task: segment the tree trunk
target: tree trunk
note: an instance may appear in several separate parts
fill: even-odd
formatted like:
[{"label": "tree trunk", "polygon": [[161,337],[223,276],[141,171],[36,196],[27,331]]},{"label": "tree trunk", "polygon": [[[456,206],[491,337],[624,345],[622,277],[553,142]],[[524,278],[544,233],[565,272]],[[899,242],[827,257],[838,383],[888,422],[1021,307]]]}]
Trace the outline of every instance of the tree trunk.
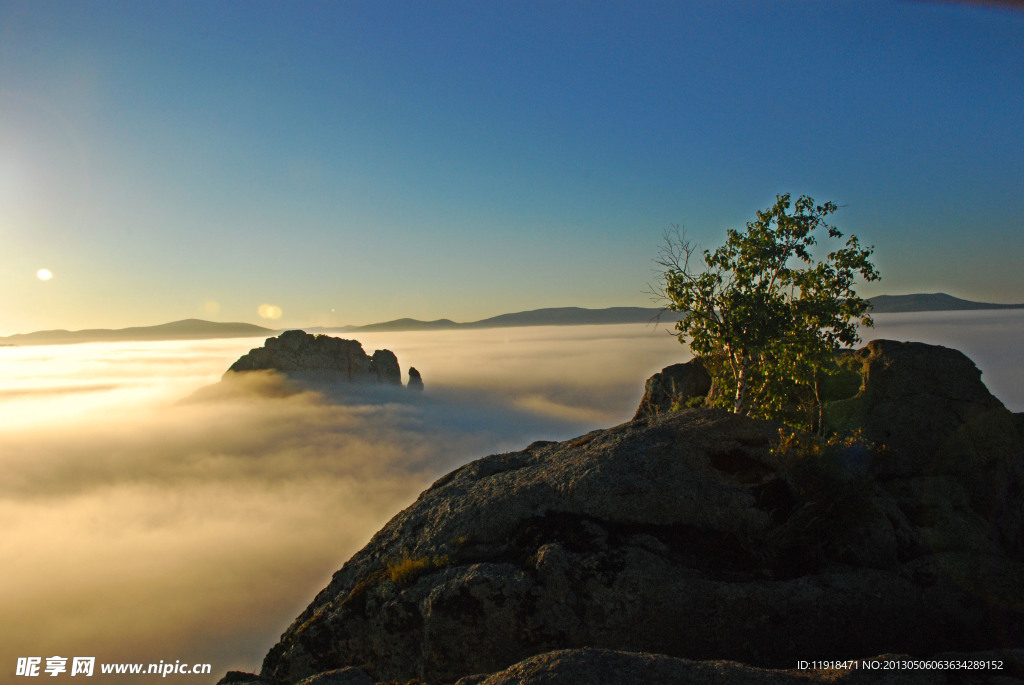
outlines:
[{"label": "tree trunk", "polygon": [[734,406],[733,413],[738,414],[743,413],[743,407],[747,392],[748,378],[746,364],[741,363],[738,367],[738,372],[736,378],[736,393],[734,399]]},{"label": "tree trunk", "polygon": [[823,398],[821,376],[816,370],[813,377],[813,384],[815,403],[813,417],[813,432],[820,436],[824,436],[823,403]]}]

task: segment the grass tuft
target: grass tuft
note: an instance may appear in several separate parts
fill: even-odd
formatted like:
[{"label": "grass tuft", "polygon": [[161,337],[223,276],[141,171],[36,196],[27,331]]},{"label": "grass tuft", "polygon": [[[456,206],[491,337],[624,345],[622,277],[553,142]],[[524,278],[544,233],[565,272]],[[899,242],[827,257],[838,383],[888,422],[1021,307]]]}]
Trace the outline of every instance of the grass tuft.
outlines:
[{"label": "grass tuft", "polygon": [[438,555],[413,558],[406,555],[399,559],[388,561],[386,565],[388,576],[392,582],[401,587],[411,584],[421,576],[436,569],[445,567],[451,564],[451,558],[447,555]]}]

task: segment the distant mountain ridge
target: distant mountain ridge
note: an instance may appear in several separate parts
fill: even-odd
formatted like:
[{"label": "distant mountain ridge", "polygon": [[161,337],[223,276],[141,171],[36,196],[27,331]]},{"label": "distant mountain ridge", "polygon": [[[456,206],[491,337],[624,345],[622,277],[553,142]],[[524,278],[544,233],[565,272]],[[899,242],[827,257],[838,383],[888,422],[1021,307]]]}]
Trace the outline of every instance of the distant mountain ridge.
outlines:
[{"label": "distant mountain ridge", "polygon": [[0,337],[0,343],[11,345],[34,345],[67,344],[91,342],[140,341],[197,339],[262,336],[276,331],[249,323],[233,322],[229,323],[213,322],[197,319],[186,319],[173,322],[151,326],[116,329],[89,329],[74,331],[58,329]]},{"label": "distant mountain ridge", "polygon": [[576,307],[564,307],[560,308],[549,308],[501,315],[465,324],[468,328],[481,328],[544,325],[573,325],[635,323],[649,323],[661,317],[675,322],[679,313],[666,311],[659,308],[629,307],[613,307],[601,309],[588,309]]},{"label": "distant mountain ridge", "polygon": [[[555,325],[590,325],[632,323],[648,323],[656,321],[673,322],[680,318],[680,313],[657,308],[637,307],[613,307],[601,309],[591,309],[575,307],[553,307],[500,315],[476,321],[460,323],[447,319],[428,321],[406,318],[360,326],[350,326],[321,329],[325,331],[352,332],[363,332],[492,328],[503,327]],[[1024,304],[1000,304],[969,301],[943,293],[928,294],[884,295],[869,298],[873,313],[907,313],[911,312],[1000,309],[1024,309]]]},{"label": "distant mountain ridge", "polygon": [[[662,322],[674,323],[682,314],[653,307],[612,307],[600,309],[573,307],[558,307],[503,314],[476,321],[460,323],[445,318],[429,321],[405,318],[359,326],[325,327],[305,327],[306,332],[328,333],[451,330],[560,325],[595,325]],[[212,322],[196,319],[188,319],[160,325],[119,329],[51,330],[0,337],[0,346],[59,344],[106,341],[201,339],[232,337],[251,337],[278,334],[285,329],[270,329],[253,324]],[[881,295],[870,299],[875,314],[939,311],[1024,309],[1024,304],[1001,304],[970,301],[942,293],[902,295]]]},{"label": "distant mountain ridge", "polygon": [[465,326],[448,319],[439,319],[431,321],[426,321],[409,318],[403,318],[394,320],[361,326],[347,326],[334,329],[324,329],[328,330],[377,332],[394,331],[439,330],[458,328]]},{"label": "distant mountain ridge", "polygon": [[652,322],[660,317],[667,321],[676,321],[678,313],[665,311],[659,308],[631,307],[614,307],[599,309],[592,309],[576,307],[559,307],[504,314],[476,321],[460,323],[447,319],[428,321],[406,318],[360,326],[350,326],[321,329],[327,331],[351,332],[405,331],[418,330],[473,329],[554,325],[591,325]]},{"label": "distant mountain ridge", "polygon": [[934,311],[978,310],[1005,309],[1024,309],[1024,303],[1018,304],[1001,304],[977,302],[962,299],[943,293],[919,294],[902,295],[882,295],[869,299],[873,306],[872,313],[896,313]]}]

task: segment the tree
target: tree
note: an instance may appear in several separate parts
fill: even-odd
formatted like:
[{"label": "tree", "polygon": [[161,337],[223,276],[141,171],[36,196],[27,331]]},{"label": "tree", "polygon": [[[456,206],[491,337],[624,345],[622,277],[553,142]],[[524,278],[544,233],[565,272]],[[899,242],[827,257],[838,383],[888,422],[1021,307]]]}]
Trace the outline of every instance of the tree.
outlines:
[{"label": "tree", "polygon": [[736,413],[782,419],[817,430],[822,428],[822,383],[835,362],[837,349],[858,343],[857,322],[871,327],[868,301],[856,295],[852,285],[858,275],[866,281],[879,280],[879,274],[869,259],[874,248],[861,246],[856,236],[850,236],[842,246],[818,261],[811,253],[822,230],[833,240],[844,235],[825,220],[838,209],[832,201],[817,206],[812,198],[803,195],[793,204],[788,193],[782,195],[742,231],[728,230],[726,243],[713,252],[702,250],[703,269],[692,264],[699,251],[678,232],[668,234],[658,260],[663,281],[660,292],[670,309],[686,314],[675,326],[680,342],[689,345],[694,355],[708,359],[720,398]]}]

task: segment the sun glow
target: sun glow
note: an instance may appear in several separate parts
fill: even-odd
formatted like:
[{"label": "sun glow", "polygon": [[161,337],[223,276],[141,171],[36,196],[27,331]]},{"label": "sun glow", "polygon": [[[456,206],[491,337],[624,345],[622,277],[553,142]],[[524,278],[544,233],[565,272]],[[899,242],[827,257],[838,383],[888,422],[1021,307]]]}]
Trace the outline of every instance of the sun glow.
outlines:
[{"label": "sun glow", "polygon": [[36,274],[37,278],[42,281],[50,281],[53,277],[53,273],[49,269],[44,268],[37,270]]},{"label": "sun glow", "polygon": [[281,308],[275,305],[269,304],[261,304],[258,309],[259,316],[263,318],[273,320],[280,319],[283,313]]}]

